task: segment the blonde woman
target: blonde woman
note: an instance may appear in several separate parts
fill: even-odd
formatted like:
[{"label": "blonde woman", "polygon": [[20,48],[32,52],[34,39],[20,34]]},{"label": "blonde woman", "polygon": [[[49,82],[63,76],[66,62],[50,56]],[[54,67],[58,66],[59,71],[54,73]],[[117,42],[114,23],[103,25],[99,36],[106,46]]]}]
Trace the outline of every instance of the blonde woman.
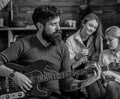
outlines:
[{"label": "blonde woman", "polygon": [[106,93],[105,98],[108,99],[120,99],[120,28],[117,26],[112,26],[110,27],[105,31],[105,35],[107,42],[109,48],[105,50],[100,54],[99,63],[101,66],[102,67],[107,67],[107,70],[105,71],[103,71],[103,75],[105,76],[105,80],[107,76],[108,79],[108,77],[111,78],[111,77],[115,79],[112,81],[113,80],[108,80],[107,82],[106,89]]}]

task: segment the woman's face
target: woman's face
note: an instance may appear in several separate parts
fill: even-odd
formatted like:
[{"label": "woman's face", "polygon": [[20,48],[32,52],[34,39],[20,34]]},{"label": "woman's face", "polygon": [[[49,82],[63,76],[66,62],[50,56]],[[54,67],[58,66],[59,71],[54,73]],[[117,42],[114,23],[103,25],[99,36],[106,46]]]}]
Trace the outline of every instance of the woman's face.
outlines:
[{"label": "woman's face", "polygon": [[113,49],[112,50],[117,48],[119,44],[119,39],[115,37],[107,35],[106,34],[107,43],[109,47],[109,49]]},{"label": "woman's face", "polygon": [[85,30],[88,35],[92,35],[96,30],[98,26],[98,22],[95,20],[91,20],[87,22],[83,25],[84,30],[84,32]]}]

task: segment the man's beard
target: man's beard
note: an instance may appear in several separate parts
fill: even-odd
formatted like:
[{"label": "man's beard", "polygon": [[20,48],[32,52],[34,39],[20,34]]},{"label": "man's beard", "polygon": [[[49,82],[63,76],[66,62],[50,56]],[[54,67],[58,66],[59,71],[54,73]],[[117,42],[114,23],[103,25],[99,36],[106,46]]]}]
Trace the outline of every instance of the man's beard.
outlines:
[{"label": "man's beard", "polygon": [[62,35],[61,37],[62,31],[61,30],[57,30],[52,34],[46,34],[45,29],[42,33],[43,39],[45,39],[47,42],[53,44],[51,45],[59,44],[62,40]]}]

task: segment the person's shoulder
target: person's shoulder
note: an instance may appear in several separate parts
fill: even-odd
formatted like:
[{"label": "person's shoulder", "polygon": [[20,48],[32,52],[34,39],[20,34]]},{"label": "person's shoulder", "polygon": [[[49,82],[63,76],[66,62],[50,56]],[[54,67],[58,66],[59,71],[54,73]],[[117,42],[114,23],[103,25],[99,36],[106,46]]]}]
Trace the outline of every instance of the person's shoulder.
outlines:
[{"label": "person's shoulder", "polygon": [[36,37],[34,36],[36,35],[29,35],[24,37],[23,36],[22,40],[28,40]]},{"label": "person's shoulder", "polygon": [[78,35],[78,31],[74,33],[69,36],[68,39],[73,38],[77,35]]},{"label": "person's shoulder", "polygon": [[61,41],[59,44],[60,47],[65,47],[66,45],[64,41]]},{"label": "person's shoulder", "polygon": [[28,35],[30,36],[26,36],[21,39],[21,41],[25,42],[29,42],[33,41],[34,43],[36,36],[34,35]]},{"label": "person's shoulder", "polygon": [[66,42],[73,41],[76,36],[78,36],[78,31],[74,33],[69,36],[66,40]]},{"label": "person's shoulder", "polygon": [[23,44],[28,46],[32,45],[36,43],[36,35],[30,35],[28,36],[27,36],[19,40],[23,43]]},{"label": "person's shoulder", "polygon": [[72,39],[74,37],[75,33],[73,34],[71,34],[66,40]]}]

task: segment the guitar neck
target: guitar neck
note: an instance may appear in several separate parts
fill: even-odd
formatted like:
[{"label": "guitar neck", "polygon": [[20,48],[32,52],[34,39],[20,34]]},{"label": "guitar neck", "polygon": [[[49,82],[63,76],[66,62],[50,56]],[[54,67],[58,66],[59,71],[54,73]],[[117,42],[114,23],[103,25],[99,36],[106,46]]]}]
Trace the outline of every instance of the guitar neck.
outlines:
[{"label": "guitar neck", "polygon": [[[32,76],[28,76],[30,80],[31,80],[33,84],[36,83],[46,82],[55,80],[64,79],[64,78],[77,76],[85,74],[87,71],[87,70],[82,71],[84,70],[75,70],[73,71],[67,71],[59,73],[52,73],[40,75]],[[16,85],[12,79],[8,79],[6,82],[6,80],[2,82],[0,82],[0,90],[9,88],[11,85],[11,89],[12,87],[16,87]]]},{"label": "guitar neck", "polygon": [[74,75],[79,75],[80,72],[78,71],[68,71],[64,72],[58,73],[53,73],[42,75],[40,76],[39,81],[42,82],[50,81],[55,80],[63,79],[69,77],[76,76]]},{"label": "guitar neck", "polygon": [[84,69],[80,70],[82,69],[78,70],[66,71],[65,72],[57,73],[53,73],[42,75],[41,75],[38,77],[37,77],[39,80],[39,82],[43,82],[55,80],[63,79],[69,77],[79,76],[82,75],[90,73],[92,73],[92,70],[94,69],[86,69],[82,70]]},{"label": "guitar neck", "polygon": [[102,71],[106,71],[109,70],[108,66],[101,66]]}]

